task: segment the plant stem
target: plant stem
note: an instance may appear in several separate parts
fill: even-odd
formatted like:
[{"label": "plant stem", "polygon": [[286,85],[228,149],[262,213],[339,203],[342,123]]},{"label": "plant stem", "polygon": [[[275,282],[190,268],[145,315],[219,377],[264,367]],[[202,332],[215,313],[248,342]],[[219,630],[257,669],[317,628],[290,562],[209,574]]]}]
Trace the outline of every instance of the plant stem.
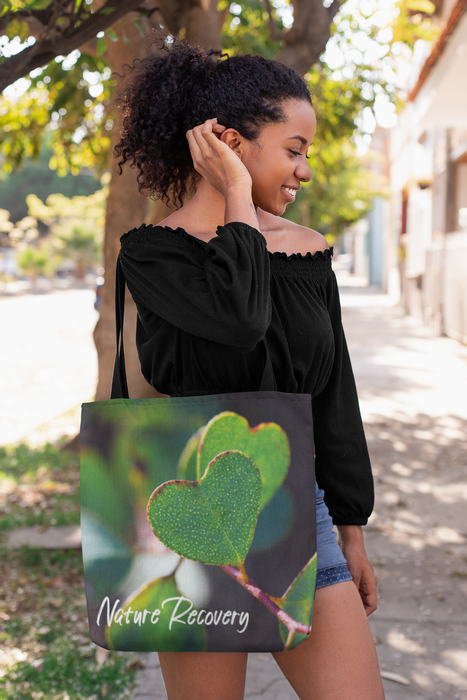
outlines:
[{"label": "plant stem", "polygon": [[289,631],[289,636],[298,632],[304,634],[309,635],[312,627],[296,621],[283,610],[264,592],[247,577],[245,578],[246,573],[243,568],[243,576],[241,570],[233,566],[220,566],[224,571],[238,582],[244,588],[262,603],[286,626]]}]

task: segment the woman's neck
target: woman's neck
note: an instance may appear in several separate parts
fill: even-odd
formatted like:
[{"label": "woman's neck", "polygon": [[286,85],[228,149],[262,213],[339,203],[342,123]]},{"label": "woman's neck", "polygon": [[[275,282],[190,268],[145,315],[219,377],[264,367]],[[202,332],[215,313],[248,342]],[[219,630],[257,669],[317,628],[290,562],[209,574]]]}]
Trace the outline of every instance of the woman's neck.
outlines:
[{"label": "woman's neck", "polygon": [[193,226],[203,232],[215,232],[217,227],[224,224],[225,210],[225,199],[221,192],[213,187],[204,180],[201,180],[194,196],[177,212],[178,216],[189,223],[193,230]]},{"label": "woman's neck", "polygon": [[[208,240],[215,234],[218,226],[223,226],[225,219],[225,199],[221,192],[210,185],[205,180],[201,180],[195,194],[187,203],[164,220],[161,224],[173,227],[179,226],[197,237]],[[256,211],[259,224],[259,229],[263,235],[275,232],[280,226],[282,219],[260,209],[256,206]]]}]

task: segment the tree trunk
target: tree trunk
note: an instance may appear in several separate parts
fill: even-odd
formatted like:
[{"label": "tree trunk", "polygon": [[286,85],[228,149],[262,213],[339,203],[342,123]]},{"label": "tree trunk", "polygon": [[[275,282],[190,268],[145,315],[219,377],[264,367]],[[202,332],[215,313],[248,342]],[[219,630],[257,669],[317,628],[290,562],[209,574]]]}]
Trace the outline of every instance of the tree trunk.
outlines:
[{"label": "tree trunk", "polygon": [[318,61],[319,57],[324,50],[331,34],[330,29],[331,24],[340,7],[340,1],[334,0],[327,8],[323,5],[322,0],[291,0],[294,10],[294,22],[292,27],[284,34],[283,47],[274,58],[294,69],[302,76]]},{"label": "tree trunk", "polygon": [[218,0],[200,0],[192,5],[187,15],[186,30],[186,38],[190,43],[199,45],[208,50],[212,48],[218,50],[222,48],[221,43],[221,33],[223,21],[225,14],[217,11]]},{"label": "tree trunk", "polygon": [[[117,161],[112,152],[120,137],[120,110],[116,110],[115,121],[111,134],[111,149],[109,157],[109,168],[111,176],[106,207],[104,254],[105,281],[102,289],[100,316],[94,331],[94,339],[98,355],[98,382],[95,401],[109,399],[110,395],[116,347],[115,338],[115,314],[114,307],[115,269],[117,256],[120,248],[120,237],[132,228],[141,226],[145,219],[149,200],[138,192],[135,170],[125,164],[121,175],[118,175]],[[140,398],[158,395],[142,376],[135,343],[136,319],[136,309],[127,289],[126,292],[124,336],[126,363],[130,398]],[[119,38],[118,42],[107,41],[106,56],[113,71],[121,72],[122,65],[147,54],[147,48],[130,18],[113,26],[115,32]],[[122,36],[124,30],[130,45],[125,45]]]}]

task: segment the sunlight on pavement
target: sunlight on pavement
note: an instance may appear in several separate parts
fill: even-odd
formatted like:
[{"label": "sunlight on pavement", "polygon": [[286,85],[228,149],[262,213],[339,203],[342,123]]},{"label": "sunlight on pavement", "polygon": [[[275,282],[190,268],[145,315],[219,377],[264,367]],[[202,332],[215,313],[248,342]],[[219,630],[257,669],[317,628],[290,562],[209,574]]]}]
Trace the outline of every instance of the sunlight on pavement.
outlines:
[{"label": "sunlight on pavement", "polygon": [[28,435],[40,426],[51,421],[94,396],[97,379],[97,358],[92,335],[98,316],[93,306],[94,292],[90,289],[57,291],[44,294],[30,294],[0,298],[0,326],[7,331],[2,338],[2,372],[0,376],[0,393],[2,397],[0,412],[0,445],[15,442]]}]

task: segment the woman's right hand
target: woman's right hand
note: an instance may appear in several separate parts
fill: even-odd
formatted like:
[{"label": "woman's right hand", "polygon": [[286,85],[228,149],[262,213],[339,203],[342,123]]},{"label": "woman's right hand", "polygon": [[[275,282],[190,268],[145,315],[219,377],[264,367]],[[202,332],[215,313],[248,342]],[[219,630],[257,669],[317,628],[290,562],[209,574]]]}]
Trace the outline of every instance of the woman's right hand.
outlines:
[{"label": "woman's right hand", "polygon": [[238,155],[228,146],[220,140],[220,135],[227,127],[217,124],[217,118],[207,120],[202,124],[191,129],[186,132],[195,170],[200,173],[207,182],[221,192],[224,196],[233,187],[244,187],[251,192],[252,182],[250,174]]}]

